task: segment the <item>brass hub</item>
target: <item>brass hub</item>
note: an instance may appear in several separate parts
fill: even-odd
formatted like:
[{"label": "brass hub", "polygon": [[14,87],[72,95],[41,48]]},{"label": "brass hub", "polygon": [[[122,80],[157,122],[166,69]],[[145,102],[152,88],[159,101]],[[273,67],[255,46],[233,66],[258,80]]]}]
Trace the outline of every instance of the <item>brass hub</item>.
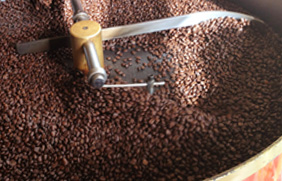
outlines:
[{"label": "brass hub", "polygon": [[100,24],[94,21],[88,20],[83,20],[85,21],[80,21],[76,23],[70,28],[71,42],[74,64],[74,68],[76,68],[84,72],[85,75],[87,75],[89,71],[85,55],[83,50],[83,46],[86,42],[91,41],[94,43],[98,57],[101,67],[104,67],[104,62],[103,51],[101,33],[101,28]]}]

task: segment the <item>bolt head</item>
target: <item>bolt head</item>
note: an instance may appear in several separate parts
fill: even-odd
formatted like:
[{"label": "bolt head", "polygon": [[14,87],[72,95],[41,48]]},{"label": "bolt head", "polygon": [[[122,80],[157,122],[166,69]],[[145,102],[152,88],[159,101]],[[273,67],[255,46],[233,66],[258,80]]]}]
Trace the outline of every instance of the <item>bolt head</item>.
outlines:
[{"label": "bolt head", "polygon": [[95,88],[100,88],[104,85],[105,81],[104,77],[101,75],[94,75],[91,79],[91,80],[90,84]]}]

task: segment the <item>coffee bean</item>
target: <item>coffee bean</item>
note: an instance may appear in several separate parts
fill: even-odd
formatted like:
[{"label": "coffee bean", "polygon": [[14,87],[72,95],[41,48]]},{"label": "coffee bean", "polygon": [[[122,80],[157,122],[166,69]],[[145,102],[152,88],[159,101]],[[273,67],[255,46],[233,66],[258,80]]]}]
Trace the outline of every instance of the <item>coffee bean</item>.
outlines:
[{"label": "coffee bean", "polygon": [[[90,86],[82,73],[65,65],[63,61],[72,59],[72,49],[64,48],[44,53],[18,55],[13,44],[42,38],[69,34],[69,28],[73,23],[72,18],[73,12],[69,1],[49,1],[33,0],[38,2],[35,7],[30,1],[16,1],[1,4],[0,53],[1,58],[0,73],[1,81],[0,98],[0,133],[1,147],[0,174],[3,180],[160,180],[203,180],[239,164],[263,150],[281,136],[281,70],[282,66],[281,39],[266,25],[258,25],[245,20],[236,20],[232,18],[219,18],[207,21],[194,26],[112,40],[103,42],[104,49],[112,52],[112,56],[106,56],[105,68],[109,74],[107,84],[126,83],[122,78],[130,71],[141,70],[131,77],[134,82],[145,82],[138,76],[154,70],[155,80],[165,80],[165,86],[156,87],[154,94],[150,95],[142,88],[95,89]],[[92,19],[100,23],[102,28],[130,24],[202,11],[221,10],[245,11],[225,1],[183,1],[174,0],[168,3],[161,1],[98,1],[88,0],[82,2],[85,10]],[[124,65],[125,69],[119,70],[118,65]],[[148,51],[144,55],[141,50]]]},{"label": "coffee bean", "polygon": [[68,160],[65,158],[63,158],[62,161],[63,161],[63,165],[66,165],[64,166],[68,165]]},{"label": "coffee bean", "polygon": [[148,161],[145,159],[144,158],[142,162],[143,164],[143,165],[147,166],[148,165]]}]

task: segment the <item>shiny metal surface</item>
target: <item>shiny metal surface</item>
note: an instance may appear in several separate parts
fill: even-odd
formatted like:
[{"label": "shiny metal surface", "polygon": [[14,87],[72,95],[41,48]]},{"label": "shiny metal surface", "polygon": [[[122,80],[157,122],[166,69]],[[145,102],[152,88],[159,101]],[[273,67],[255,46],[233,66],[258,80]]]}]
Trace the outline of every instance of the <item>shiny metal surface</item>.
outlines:
[{"label": "shiny metal surface", "polygon": [[31,53],[37,53],[52,50],[58,49],[62,47],[70,47],[70,40],[69,36],[58,36],[60,37],[55,37],[42,39],[28,42],[21,43],[17,43],[16,45],[16,49],[19,54],[21,55]]},{"label": "shiny metal surface", "polygon": [[87,63],[89,71],[88,78],[89,83],[94,87],[96,88],[100,88],[103,86],[107,79],[107,75],[105,71],[101,66],[96,49],[94,43],[91,41],[87,41],[83,46],[83,48]]},{"label": "shiny metal surface", "polygon": [[89,71],[83,48],[84,44],[90,41],[94,43],[96,52],[98,56],[100,63],[100,65],[103,69],[104,65],[104,60],[102,43],[101,34],[101,28],[100,24],[94,21],[88,20],[84,20],[86,21],[81,21],[77,22],[71,26],[70,30],[71,40],[71,45],[73,57],[74,64],[74,68],[83,71],[84,74],[87,75]]},{"label": "shiny metal surface", "polygon": [[89,20],[90,18],[83,10],[83,8],[80,0],[71,0],[72,7],[74,14],[73,13],[73,18],[74,22],[85,20]]},{"label": "shiny metal surface", "polygon": [[80,0],[71,0],[72,7],[74,14],[84,11],[83,10],[82,4]]},{"label": "shiny metal surface", "polygon": [[167,18],[139,23],[127,25],[118,26],[116,27],[106,28],[102,30],[102,40],[108,40],[125,37],[132,36],[149,33],[166,30],[196,25],[202,22],[213,19],[223,17],[232,17],[238,19],[244,18],[244,19],[252,21],[255,20],[263,23],[263,21],[259,19],[252,16],[240,13],[228,11],[206,11],[204,12],[198,12],[185,15],[181,16]]},{"label": "shiny metal surface", "polygon": [[[150,21],[128,25],[126,25],[102,29],[102,41],[108,40],[125,37],[155,32],[165,30],[190,26],[209,20],[222,17],[232,17],[238,19],[243,18],[252,21],[264,22],[259,19],[252,16],[240,13],[233,12],[227,11],[207,11],[205,12],[200,12],[179,16]],[[67,40],[69,38],[67,37],[58,37],[50,38],[23,43],[19,43],[16,45],[19,53],[22,54],[47,51],[53,49],[49,41],[56,42],[67,41],[61,44],[65,47],[70,47]]]},{"label": "shiny metal surface", "polygon": [[73,21],[76,22],[85,20],[89,20],[90,19],[88,15],[84,12],[80,12],[76,14],[73,16]]},{"label": "shiny metal surface", "polygon": [[150,94],[153,94],[154,92],[154,90],[155,80],[153,75],[149,76],[147,84],[147,89]]},{"label": "shiny metal surface", "polygon": [[[132,84],[106,84],[102,87],[105,88],[118,88],[133,87],[144,87],[148,86],[148,83],[134,83]],[[165,85],[165,82],[163,81],[161,82],[154,82],[153,85],[156,86],[160,86]]]}]

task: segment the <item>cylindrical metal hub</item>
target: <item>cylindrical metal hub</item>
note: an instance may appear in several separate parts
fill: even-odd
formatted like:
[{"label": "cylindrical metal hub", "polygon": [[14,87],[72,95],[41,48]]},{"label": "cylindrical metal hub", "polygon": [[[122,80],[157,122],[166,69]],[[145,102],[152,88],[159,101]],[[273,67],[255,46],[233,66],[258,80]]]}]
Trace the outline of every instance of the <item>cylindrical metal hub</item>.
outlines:
[{"label": "cylindrical metal hub", "polygon": [[94,44],[99,61],[102,68],[104,67],[104,62],[103,51],[101,33],[101,27],[98,22],[87,20],[83,21],[80,21],[76,23],[70,28],[71,42],[74,64],[74,68],[78,69],[84,72],[85,75],[87,75],[89,71],[87,61],[84,52],[83,48],[84,44],[90,41]]}]

